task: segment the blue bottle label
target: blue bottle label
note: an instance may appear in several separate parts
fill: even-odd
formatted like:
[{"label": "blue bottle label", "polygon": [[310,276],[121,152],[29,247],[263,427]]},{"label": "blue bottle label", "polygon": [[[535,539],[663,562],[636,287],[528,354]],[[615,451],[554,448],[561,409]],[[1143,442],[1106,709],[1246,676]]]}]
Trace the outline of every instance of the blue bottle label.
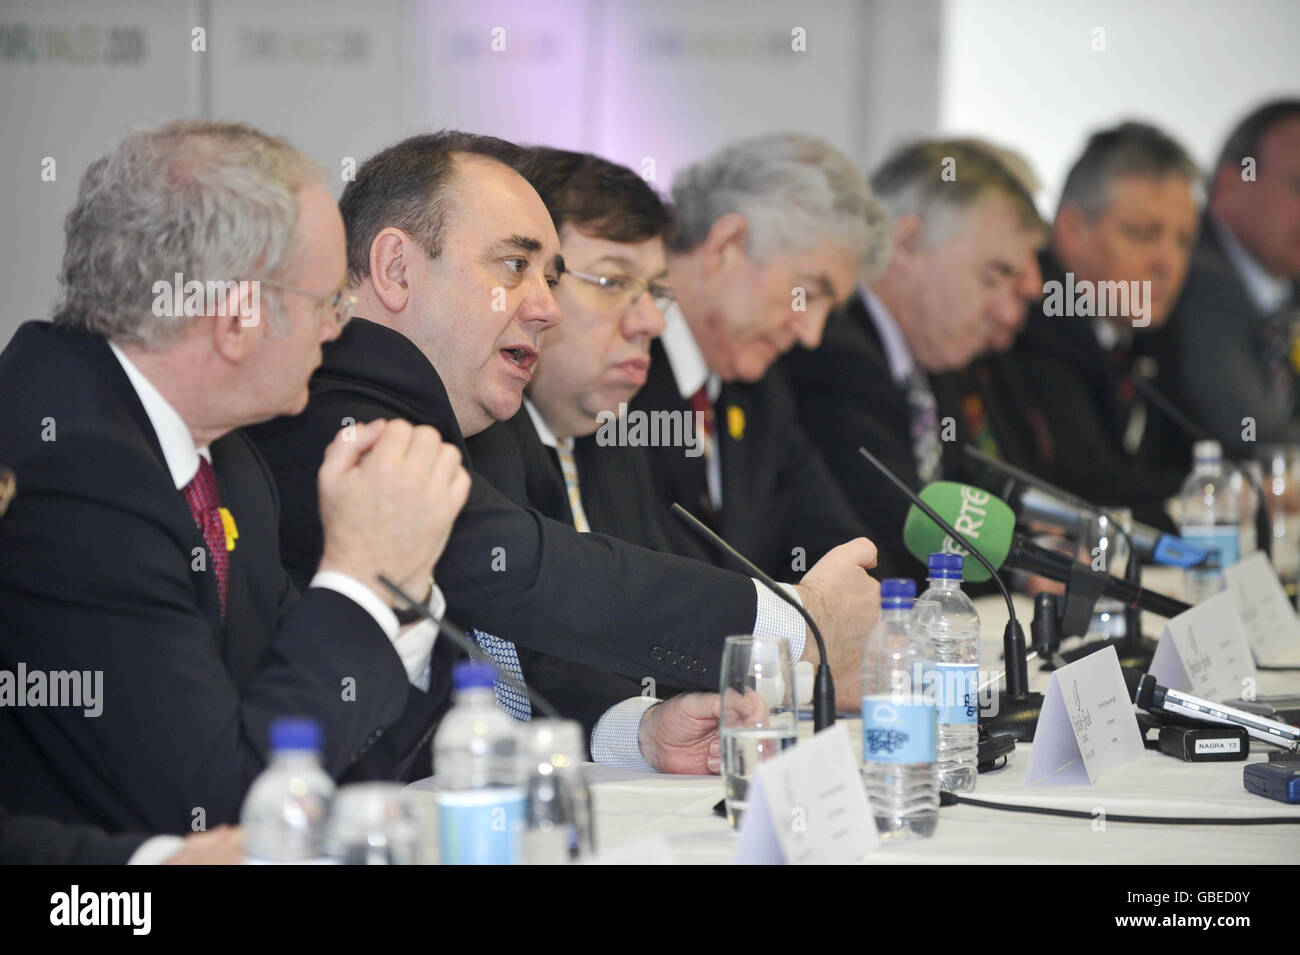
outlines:
[{"label": "blue bottle label", "polygon": [[862,697],[863,761],[881,763],[930,763],[936,760],[937,721],[937,708],[920,700],[899,702],[897,698],[887,694]]},{"label": "blue bottle label", "polygon": [[523,835],[526,824],[526,795],[522,789],[496,788],[495,789],[440,792],[437,797],[439,821],[441,863],[445,865],[508,865],[522,862]]},{"label": "blue bottle label", "polygon": [[978,723],[978,705],[977,690],[978,664],[956,664],[938,663],[935,669],[936,701],[938,705],[938,722],[942,725],[964,724],[968,725]]},{"label": "blue bottle label", "polygon": [[1205,549],[1208,553],[1207,559],[1201,564],[1189,569],[1192,576],[1203,578],[1221,576],[1222,570],[1237,563],[1239,559],[1239,528],[1235,525],[1189,525],[1182,528],[1180,536],[1191,545]]}]

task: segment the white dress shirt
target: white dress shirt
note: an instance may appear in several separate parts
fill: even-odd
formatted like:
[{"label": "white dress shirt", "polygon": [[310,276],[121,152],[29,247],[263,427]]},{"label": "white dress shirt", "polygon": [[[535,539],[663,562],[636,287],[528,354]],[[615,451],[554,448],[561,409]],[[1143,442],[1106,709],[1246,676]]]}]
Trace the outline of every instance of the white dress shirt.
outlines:
[{"label": "white dress shirt", "polygon": [[[400,628],[395,613],[377,593],[354,578],[335,570],[316,573],[308,586],[335,590],[355,601],[372,616],[391,641],[413,685],[425,691],[429,686],[431,654],[438,630],[431,622],[423,620],[404,629]],[[196,447],[189,429],[177,411],[117,345],[110,342],[110,347],[130,381],[156,434],[175,487],[180,492],[198,473],[200,454],[211,463],[210,449]],[[182,839],[174,836],[158,836],[143,843],[129,860],[129,864],[153,864],[161,862],[179,849]],[[439,619],[445,610],[445,600],[436,586],[430,600],[430,608]]]},{"label": "white dress shirt", "polygon": [[1248,296],[1258,311],[1265,316],[1272,315],[1289,302],[1293,288],[1289,278],[1272,276],[1246,249],[1230,230],[1211,218],[1210,225],[1223,248],[1225,253],[1246,289]]},{"label": "white dress shirt", "polygon": [[891,377],[896,384],[904,384],[917,370],[916,361],[896,320],[878,296],[864,284],[859,287],[859,292],[866,306],[866,310],[882,342]]},{"label": "white dress shirt", "polygon": [[[639,771],[656,771],[644,759],[639,747],[638,734],[641,720],[647,710],[660,701],[654,696],[635,696],[622,701],[607,709],[593,729],[590,741],[590,751],[594,762]],[[806,637],[805,624],[801,616],[758,581],[754,579],[757,595],[757,611],[753,634],[763,636],[785,636],[789,644],[793,662],[802,656]],[[525,396],[523,403],[539,439],[547,447],[556,448],[559,441],[534,404]],[[796,590],[788,585],[782,585],[796,600],[800,599]]]}]

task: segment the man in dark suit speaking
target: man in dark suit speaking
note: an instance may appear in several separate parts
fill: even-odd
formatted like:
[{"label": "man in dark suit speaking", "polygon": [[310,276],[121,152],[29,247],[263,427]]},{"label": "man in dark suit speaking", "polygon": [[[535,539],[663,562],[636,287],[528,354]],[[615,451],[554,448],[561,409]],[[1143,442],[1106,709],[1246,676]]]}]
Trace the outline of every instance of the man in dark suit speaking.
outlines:
[{"label": "man in dark suit speaking", "polygon": [[[458,442],[518,412],[524,387],[539,357],[542,332],[561,319],[551,291],[562,275],[558,235],[542,201],[524,179],[500,160],[517,158],[517,149],[498,140],[448,132],[407,139],[365,162],[340,200],[348,232],[350,277],[363,314],[325,354],[306,414],[269,423],[258,430],[258,441],[279,481],[285,511],[281,536],[287,562],[300,570],[313,562],[321,544],[308,475],[339,424],[395,415],[433,425]],[[727,634],[760,631],[787,634],[798,656],[804,649],[804,627],[794,611],[744,576],[595,534],[585,534],[513,504],[477,477],[437,572],[452,618],[490,638],[485,647],[502,666],[518,668],[517,653],[500,645],[517,642],[537,651],[632,676],[715,690],[723,640]],[[874,546],[860,540],[833,560],[813,568],[799,587],[805,603],[829,633],[843,704],[855,705],[860,634],[875,613],[876,587],[863,568],[874,564]],[[643,730],[675,712],[692,735],[716,731],[717,724],[665,704],[635,718],[619,733],[633,762],[639,761],[638,744],[666,736]],[[528,719],[527,700],[506,699],[499,689],[497,702],[518,718]]]},{"label": "man in dark suit speaking", "polygon": [[266,760],[269,722],[285,714],[310,715],[323,725],[323,766],[338,779],[407,774],[446,700],[431,623],[403,627],[377,579],[385,574],[441,607],[429,575],[470,488],[458,451],[431,429],[380,420],[331,441],[318,474],[324,545],[317,572],[300,597],[282,569],[277,543],[277,500],[265,466],[239,427],[305,407],[308,378],[348,315],[344,227],[321,170],[283,141],[241,125],[183,122],[130,135],[87,171],[67,222],[62,304],[53,323],[26,323],[0,356],[0,456],[14,471],[20,491],[0,527],[0,801],[8,810],[123,831],[181,833],[237,820],[244,793]]}]

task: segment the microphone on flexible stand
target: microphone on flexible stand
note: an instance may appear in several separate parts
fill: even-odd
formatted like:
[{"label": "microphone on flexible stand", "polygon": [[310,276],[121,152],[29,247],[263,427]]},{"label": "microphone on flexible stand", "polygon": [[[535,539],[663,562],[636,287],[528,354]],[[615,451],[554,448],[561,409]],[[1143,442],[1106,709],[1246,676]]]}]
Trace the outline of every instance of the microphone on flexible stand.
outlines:
[{"label": "microphone on flexible stand", "polygon": [[[930,553],[938,551],[957,552],[974,557],[998,586],[1007,606],[1008,618],[1003,637],[1006,689],[1000,693],[998,713],[983,721],[990,733],[1004,732],[1021,741],[1032,741],[1043,701],[1043,694],[1029,692],[1025,634],[1017,618],[1011,594],[993,564],[969,539],[954,527],[863,446],[858,451],[906,497],[913,503],[913,514],[918,510],[947,534],[947,539],[926,547],[923,557],[912,546],[913,540],[907,540],[908,549],[924,563]],[[974,488],[969,488],[987,500],[993,500],[992,495]],[[911,512],[908,517],[908,525],[913,523]]]},{"label": "microphone on flexible stand", "polygon": [[417,601],[384,575],[379,575],[378,580],[390,591],[427,620],[433,622],[440,634],[446,637],[466,652],[472,659],[492,666],[500,680],[525,697],[547,718],[562,719],[559,713],[548,701],[525,684],[496,665],[473,640],[469,639],[461,628],[445,617],[439,621],[425,605]]},{"label": "microphone on flexible stand", "polygon": [[796,609],[806,622],[818,647],[820,662],[816,670],[813,693],[814,732],[819,732],[835,723],[835,694],[833,679],[823,638],[816,624],[800,603],[789,594],[765,573],[731,545],[677,502],[671,506],[695,531],[707,539],[780,598]]}]

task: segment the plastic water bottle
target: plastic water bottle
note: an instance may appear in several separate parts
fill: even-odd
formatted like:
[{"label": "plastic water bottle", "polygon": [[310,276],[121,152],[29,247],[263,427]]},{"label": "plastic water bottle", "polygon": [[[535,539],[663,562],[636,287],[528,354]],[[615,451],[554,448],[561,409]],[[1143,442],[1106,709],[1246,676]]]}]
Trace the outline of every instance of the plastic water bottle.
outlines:
[{"label": "plastic water bottle", "polygon": [[528,764],[530,775],[528,794],[528,827],[526,839],[526,859],[529,864],[563,864],[579,860],[595,853],[591,795],[583,774],[582,763],[586,757],[582,728],[576,721],[559,719],[533,719],[528,726]]},{"label": "plastic water bottle", "polygon": [[306,718],[283,718],[273,721],[270,730],[271,760],[251,786],[241,809],[241,825],[244,831],[245,862],[251,864],[321,863],[326,861],[323,848],[325,831],[335,787],[334,782],[321,766],[322,732],[317,721]]},{"label": "plastic water bottle", "polygon": [[960,554],[934,553],[929,556],[930,586],[916,601],[913,612],[913,622],[917,632],[928,644],[934,661],[938,711],[937,760],[941,789],[953,792],[969,792],[975,790],[978,764],[978,683],[980,619],[972,601],[961,589],[963,558]]},{"label": "plastic water bottle", "polygon": [[434,763],[439,821],[440,857],[442,864],[522,864],[524,834],[527,821],[527,776],[525,768],[523,733],[517,722],[496,707],[493,685],[496,671],[489,663],[465,662],[453,668],[455,704],[444,717],[434,739]]},{"label": "plastic water bottle", "polygon": [[863,780],[879,834],[885,839],[927,838],[933,835],[937,824],[939,787],[936,759],[937,712],[933,699],[924,697],[925,674],[933,665],[910,624],[916,589],[912,580],[888,579],[881,582],[882,608],[879,621],[870,631],[864,647],[862,681]]},{"label": "plastic water bottle", "polygon": [[1180,533],[1188,542],[1204,548],[1210,553],[1205,562],[1185,571],[1185,595],[1188,602],[1198,604],[1225,588],[1223,569],[1238,562],[1240,546],[1239,504],[1241,495],[1239,488],[1233,486],[1233,475],[1223,464],[1221,446],[1217,441],[1197,441],[1193,449],[1194,468],[1184,484],[1181,492],[1182,514]]}]

